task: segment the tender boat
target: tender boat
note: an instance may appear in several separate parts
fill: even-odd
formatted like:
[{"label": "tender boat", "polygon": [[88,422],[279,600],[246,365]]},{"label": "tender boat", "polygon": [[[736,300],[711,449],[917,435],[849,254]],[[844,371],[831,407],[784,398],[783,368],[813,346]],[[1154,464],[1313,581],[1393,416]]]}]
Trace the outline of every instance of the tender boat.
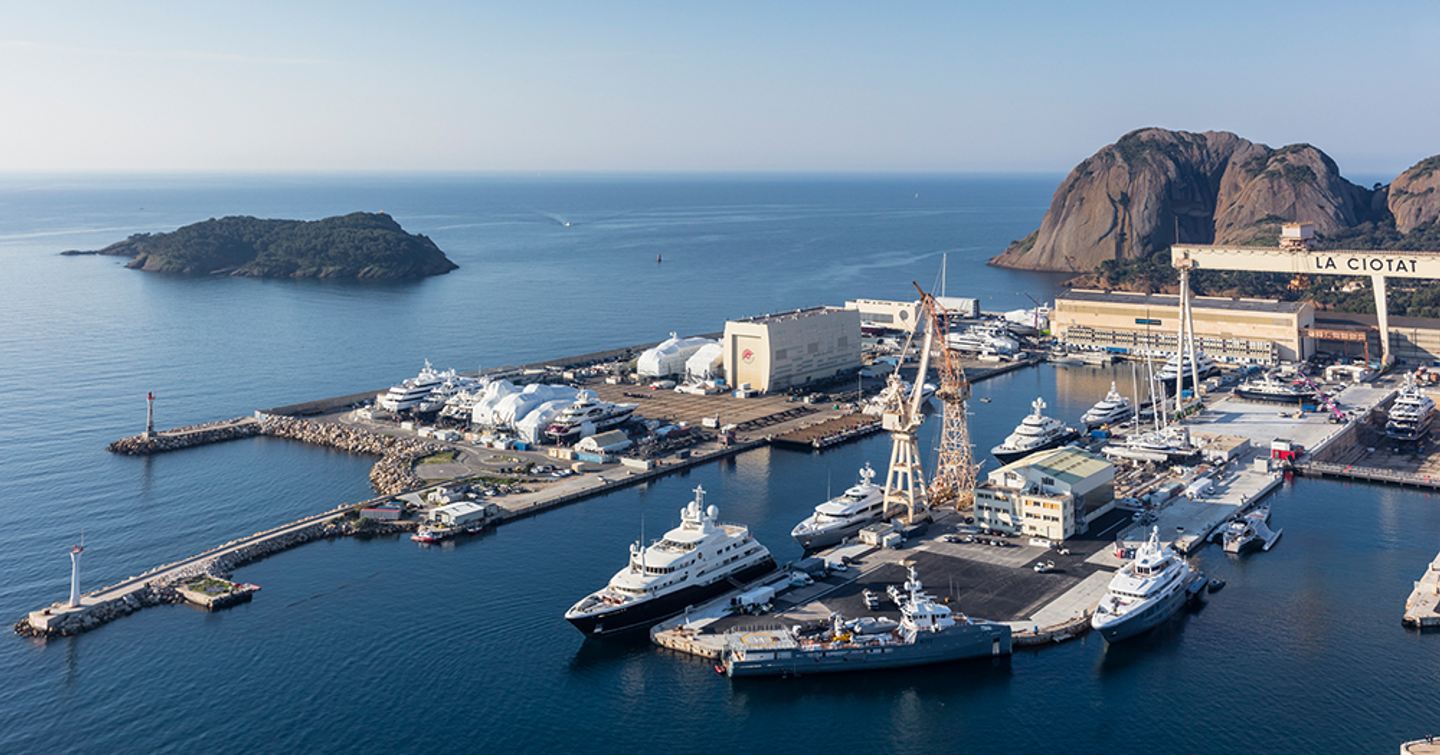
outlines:
[{"label": "tender boat", "polygon": [[1268,525],[1270,510],[1269,505],[1262,505],[1228,524],[1222,535],[1223,550],[1227,553],[1238,554],[1255,547],[1260,547],[1267,551],[1271,548],[1283,533],[1283,530],[1271,530]]},{"label": "tender boat", "polygon": [[587,636],[606,635],[643,628],[683,612],[687,607],[715,597],[737,586],[773,572],[777,566],[769,551],[752,537],[747,526],[718,523],[718,508],[704,503],[704,488],[696,486],[693,499],[680,510],[681,524],[667,532],[660,540],[650,544],[632,543],[628,565],[617,572],[603,588],[581,599],[565,613],[565,618]]},{"label": "tender boat", "polygon": [[1042,398],[1037,397],[1032,403],[1032,413],[1026,416],[1010,435],[1000,444],[992,448],[992,454],[1003,464],[1008,464],[1019,460],[1036,452],[1053,448],[1067,444],[1079,438],[1080,434],[1075,428],[1067,426],[1059,420],[1044,415],[1043,411],[1047,405]]},{"label": "tender boat", "polygon": [[1194,570],[1168,545],[1161,545],[1158,539],[1158,527],[1153,527],[1148,541],[1137,550],[1136,557],[1121,568],[1111,580],[1108,592],[1101,600],[1091,620],[1091,625],[1109,642],[1117,642],[1137,636],[1157,626],[1174,614],[1186,601],[1198,581],[1203,587],[1204,577]]},{"label": "tender boat", "polygon": [[813,551],[836,544],[858,533],[865,526],[880,520],[884,517],[883,487],[874,484],[875,471],[868,463],[859,471],[859,481],[840,495],[816,506],[813,513],[794,527],[791,534],[806,552]]},{"label": "tender boat", "polygon": [[752,676],[784,676],[918,666],[970,659],[1009,656],[1012,651],[1012,634],[1009,625],[959,615],[924,591],[916,570],[912,564],[903,591],[893,590],[900,612],[900,620],[869,616],[848,620],[833,613],[826,628],[808,635],[798,627],[751,631],[739,630],[727,633],[719,671],[731,677]]},{"label": "tender boat", "polygon": [[1112,381],[1109,391],[1104,398],[1091,407],[1082,417],[1081,422],[1089,429],[1123,422],[1134,416],[1135,410],[1132,401],[1118,392],[1116,383]]}]

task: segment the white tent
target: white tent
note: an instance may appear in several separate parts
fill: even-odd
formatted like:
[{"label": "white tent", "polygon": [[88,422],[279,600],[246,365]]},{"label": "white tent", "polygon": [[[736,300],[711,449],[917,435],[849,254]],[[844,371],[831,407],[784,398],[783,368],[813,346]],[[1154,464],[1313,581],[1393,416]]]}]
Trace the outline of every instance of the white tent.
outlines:
[{"label": "white tent", "polygon": [[637,372],[642,377],[657,378],[680,374],[685,370],[686,360],[704,346],[717,342],[703,338],[679,338],[672,332],[669,338],[654,347],[643,352],[637,360]]},{"label": "white tent", "polygon": [[719,342],[708,342],[695,351],[685,362],[685,375],[687,379],[701,381],[722,376],[723,368],[723,348]]},{"label": "white tent", "polygon": [[502,399],[511,394],[518,392],[520,389],[508,380],[497,380],[489,383],[484,387],[479,398],[472,407],[471,414],[471,422],[475,425],[485,427],[494,426],[493,414],[495,407]]},{"label": "white tent", "polygon": [[573,402],[580,391],[574,387],[550,385],[537,383],[528,385],[522,390],[504,397],[495,406],[492,417],[494,427],[512,427],[538,406],[549,401],[558,400]]},{"label": "white tent", "polygon": [[541,442],[545,430],[553,419],[574,401],[569,399],[554,399],[538,405],[515,424],[516,435],[521,440],[532,444]]}]

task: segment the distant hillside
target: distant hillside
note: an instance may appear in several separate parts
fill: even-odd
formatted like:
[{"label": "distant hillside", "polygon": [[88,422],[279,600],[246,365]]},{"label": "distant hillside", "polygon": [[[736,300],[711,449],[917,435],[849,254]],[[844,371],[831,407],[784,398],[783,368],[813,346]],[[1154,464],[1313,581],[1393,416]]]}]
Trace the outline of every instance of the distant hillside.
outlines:
[{"label": "distant hillside", "polygon": [[193,223],[168,233],[138,234],[99,250],[63,252],[68,255],[93,254],[131,257],[127,267],[146,271],[199,275],[223,274],[267,278],[344,278],[366,280],[411,279],[442,274],[458,268],[427,236],[407,233],[388,214],[359,212],[313,221],[304,221],[233,216]]},{"label": "distant hillside", "polygon": [[1295,220],[1315,223],[1322,238],[1337,239],[1369,225],[1383,233],[1387,223],[1403,236],[1440,216],[1440,199],[1434,192],[1440,181],[1440,160],[1432,158],[1408,170],[1390,186],[1361,187],[1343,179],[1333,159],[1312,145],[1298,144],[1275,149],[1226,132],[1195,133],[1147,127],[1130,133],[1078,164],[1058,187],[1038,231],[1016,242],[991,261],[998,266],[1083,273],[1095,271],[1101,263],[1144,259],[1176,242],[1272,245],[1277,241],[1280,222]]}]

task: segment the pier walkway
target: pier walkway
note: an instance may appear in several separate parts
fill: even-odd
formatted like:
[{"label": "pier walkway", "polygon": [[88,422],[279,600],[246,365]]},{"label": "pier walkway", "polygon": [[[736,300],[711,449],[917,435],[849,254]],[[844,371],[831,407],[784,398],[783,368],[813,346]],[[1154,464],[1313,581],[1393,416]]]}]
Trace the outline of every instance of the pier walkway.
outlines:
[{"label": "pier walkway", "polygon": [[1402,622],[1404,625],[1417,628],[1429,628],[1440,627],[1440,555],[1437,555],[1420,579],[1416,581],[1413,589],[1406,601]]}]

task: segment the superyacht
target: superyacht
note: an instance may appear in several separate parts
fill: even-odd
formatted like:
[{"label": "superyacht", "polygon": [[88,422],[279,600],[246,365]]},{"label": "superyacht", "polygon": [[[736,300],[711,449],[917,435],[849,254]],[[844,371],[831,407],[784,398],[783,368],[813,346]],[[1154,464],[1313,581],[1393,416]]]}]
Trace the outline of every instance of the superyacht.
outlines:
[{"label": "superyacht", "polygon": [[726,646],[718,670],[729,676],[785,676],[917,666],[970,659],[1009,656],[1012,651],[1012,635],[1010,625],[960,616],[926,592],[912,564],[903,591],[896,591],[901,620],[870,616],[846,621],[838,614],[832,614],[828,627],[817,633],[806,634],[797,627],[754,631],[732,631],[726,635]]},{"label": "superyacht", "polygon": [[573,404],[560,412],[545,429],[545,435],[551,442],[561,445],[568,445],[588,436],[613,428],[628,421],[638,406],[634,403],[611,403],[598,400],[593,392],[581,391]]},{"label": "superyacht", "polygon": [[1186,601],[1191,591],[1197,584],[1203,587],[1204,577],[1192,568],[1167,545],[1159,544],[1157,527],[1152,529],[1148,542],[1139,548],[1135,558],[1120,569],[1111,580],[1108,591],[1092,616],[1091,625],[1109,642],[1121,641],[1146,632],[1172,616]]},{"label": "superyacht", "polygon": [[447,376],[433,369],[431,364],[427,359],[422,369],[415,378],[409,378],[391,387],[384,393],[377,397],[377,403],[381,408],[391,412],[407,411],[417,406],[429,396],[433,390],[444,382]]},{"label": "superyacht", "polygon": [[[1178,353],[1168,358],[1157,375],[1162,384],[1167,392],[1173,391],[1177,373],[1181,375],[1182,387],[1191,387],[1192,377],[1192,360],[1188,354],[1183,357]],[[1201,380],[1218,373],[1219,369],[1213,360],[1202,351],[1196,351],[1194,360],[1195,370]]]},{"label": "superyacht", "polygon": [[1261,377],[1248,380],[1238,385],[1232,393],[1239,398],[1256,401],[1266,401],[1287,403],[1312,402],[1316,397],[1315,391],[1301,384],[1281,380],[1270,374],[1266,374]]},{"label": "superyacht", "polygon": [[879,521],[884,516],[883,487],[874,484],[875,471],[868,463],[859,471],[859,481],[839,496],[826,501],[816,506],[813,513],[794,527],[791,534],[806,552],[818,550],[838,543],[855,534],[866,525]]},{"label": "superyacht", "polygon": [[1013,355],[1020,350],[1019,341],[1013,337],[1005,326],[994,324],[975,324],[959,332],[949,333],[946,338],[946,343],[950,348],[961,352],[986,354]]},{"label": "superyacht", "polygon": [[681,509],[681,524],[650,545],[632,542],[628,565],[617,572],[605,587],[581,599],[565,613],[565,618],[587,636],[605,635],[646,627],[677,614],[690,606],[717,596],[733,588],[775,571],[776,563],[767,548],[754,540],[746,526],[717,523],[718,511],[714,505],[705,505],[703,487],[696,487],[694,499]]},{"label": "superyacht", "polygon": [[1026,416],[1010,435],[999,445],[992,448],[992,454],[1003,464],[1008,464],[1019,460],[1036,452],[1058,447],[1069,443],[1079,438],[1081,434],[1074,428],[1066,425],[1059,420],[1044,415],[1043,411],[1047,406],[1043,399],[1037,397],[1032,403],[1032,413]]},{"label": "superyacht", "polygon": [[1393,440],[1406,441],[1415,441],[1428,436],[1435,413],[1435,402],[1410,378],[1391,404],[1385,429],[1386,436]]},{"label": "superyacht", "polygon": [[1134,406],[1130,399],[1119,394],[1116,383],[1112,381],[1110,389],[1104,398],[1093,406],[1082,416],[1081,421],[1088,429],[1121,423],[1133,417],[1135,413]]}]

